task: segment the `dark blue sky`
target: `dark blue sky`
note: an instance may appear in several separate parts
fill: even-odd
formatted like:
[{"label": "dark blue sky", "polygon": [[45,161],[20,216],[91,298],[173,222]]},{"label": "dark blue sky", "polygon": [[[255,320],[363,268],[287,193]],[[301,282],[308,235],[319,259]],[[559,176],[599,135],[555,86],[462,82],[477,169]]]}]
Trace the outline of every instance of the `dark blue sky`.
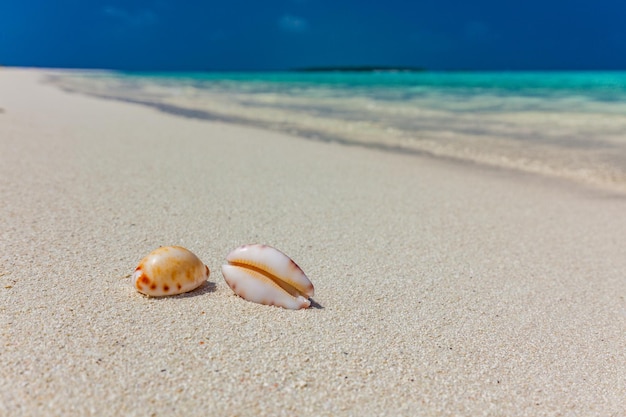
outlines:
[{"label": "dark blue sky", "polygon": [[479,70],[534,69],[626,69],[626,0],[466,0],[381,1],[359,0],[260,0],[255,1],[165,0],[0,0],[0,64],[26,66],[105,68],[137,70],[245,70],[284,69],[307,66],[359,65],[422,66],[431,69],[475,69]]}]

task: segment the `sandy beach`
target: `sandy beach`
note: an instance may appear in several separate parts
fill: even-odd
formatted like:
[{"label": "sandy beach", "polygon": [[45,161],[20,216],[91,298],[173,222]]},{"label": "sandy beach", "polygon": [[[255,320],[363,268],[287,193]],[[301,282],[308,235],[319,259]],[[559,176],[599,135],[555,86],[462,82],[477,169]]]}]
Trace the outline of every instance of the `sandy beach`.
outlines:
[{"label": "sandy beach", "polygon": [[[419,156],[312,141],[282,133],[167,114],[145,106],[68,93],[42,81],[52,71],[0,68],[0,416],[257,416],[261,415],[320,416],[626,416],[626,196],[536,175]],[[250,303],[234,295],[219,271],[229,250],[246,243],[267,243],[290,255],[314,282],[316,308],[294,311]],[[212,270],[207,284],[189,294],[162,298],[143,297],[130,285],[130,275],[141,258],[161,245],[181,245],[193,251]]]}]

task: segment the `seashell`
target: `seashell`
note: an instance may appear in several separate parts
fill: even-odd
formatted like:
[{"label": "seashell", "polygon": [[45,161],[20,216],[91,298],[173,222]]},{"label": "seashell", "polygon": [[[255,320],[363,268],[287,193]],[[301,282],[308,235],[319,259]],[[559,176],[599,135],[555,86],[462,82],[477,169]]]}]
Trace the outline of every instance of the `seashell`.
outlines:
[{"label": "seashell", "polygon": [[226,282],[237,295],[249,301],[262,304],[279,306],[288,309],[297,309],[308,308],[311,303],[308,298],[314,295],[314,286],[298,265],[286,255],[280,251],[272,247],[264,245],[245,245],[235,249],[226,256],[227,264],[222,266],[222,273]]},{"label": "seashell", "polygon": [[185,248],[178,246],[167,246],[158,248],[142,259],[131,278],[136,289],[143,294],[150,296],[163,296],[181,294],[197,288],[207,280],[210,274],[209,268],[194,254]]}]

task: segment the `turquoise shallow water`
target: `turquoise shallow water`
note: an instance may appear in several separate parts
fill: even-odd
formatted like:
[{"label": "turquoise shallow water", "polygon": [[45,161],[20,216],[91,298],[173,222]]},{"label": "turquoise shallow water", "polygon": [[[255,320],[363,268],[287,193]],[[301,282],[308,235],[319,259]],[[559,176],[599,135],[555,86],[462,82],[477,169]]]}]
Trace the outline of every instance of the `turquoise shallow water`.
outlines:
[{"label": "turquoise shallow water", "polygon": [[251,125],[290,133],[305,138],[368,147],[373,149],[429,155],[540,174],[626,191],[626,72],[440,72],[314,73],[294,72],[272,73],[134,73],[92,72],[59,76],[55,81],[67,89],[151,106],[165,112],[191,117]]},{"label": "turquoise shallow water", "polygon": [[[435,96],[452,100],[471,100],[482,95],[506,98],[559,99],[575,98],[602,103],[626,103],[626,72],[387,72],[367,73],[331,72],[316,73],[296,72],[256,73],[120,73],[128,78],[147,78],[164,83],[177,83],[190,85],[194,87],[226,92],[236,92],[316,95],[322,90],[329,96],[345,97],[354,94],[380,99],[402,101],[419,99],[425,96]],[[463,109],[467,111],[484,109],[480,107]],[[489,108],[494,112],[502,109]],[[525,111],[533,107],[523,107]]]},{"label": "turquoise shallow water", "polygon": [[384,71],[380,72],[281,72],[205,73],[162,73],[156,72],[148,73],[134,72],[119,73],[131,77],[148,77],[177,80],[191,80],[225,84],[232,83],[246,83],[272,89],[307,87],[312,88],[323,86],[340,89],[349,88],[397,88],[426,87],[464,90],[470,88],[503,92],[536,94],[550,92],[568,94],[576,93],[593,95],[599,98],[626,97],[626,72],[397,72]]}]

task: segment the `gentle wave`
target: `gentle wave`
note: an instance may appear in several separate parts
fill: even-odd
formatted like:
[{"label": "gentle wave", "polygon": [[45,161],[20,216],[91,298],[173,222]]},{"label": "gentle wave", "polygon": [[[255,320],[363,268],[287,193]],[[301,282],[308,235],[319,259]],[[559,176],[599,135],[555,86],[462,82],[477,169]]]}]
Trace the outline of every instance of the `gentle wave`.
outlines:
[{"label": "gentle wave", "polygon": [[154,106],[162,110],[183,115],[248,124],[292,133],[307,137],[379,149],[426,154],[553,176],[626,192],[626,72],[557,73],[313,73],[247,73],[131,74],[100,72],[66,74],[55,77],[55,83],[67,89]]}]

